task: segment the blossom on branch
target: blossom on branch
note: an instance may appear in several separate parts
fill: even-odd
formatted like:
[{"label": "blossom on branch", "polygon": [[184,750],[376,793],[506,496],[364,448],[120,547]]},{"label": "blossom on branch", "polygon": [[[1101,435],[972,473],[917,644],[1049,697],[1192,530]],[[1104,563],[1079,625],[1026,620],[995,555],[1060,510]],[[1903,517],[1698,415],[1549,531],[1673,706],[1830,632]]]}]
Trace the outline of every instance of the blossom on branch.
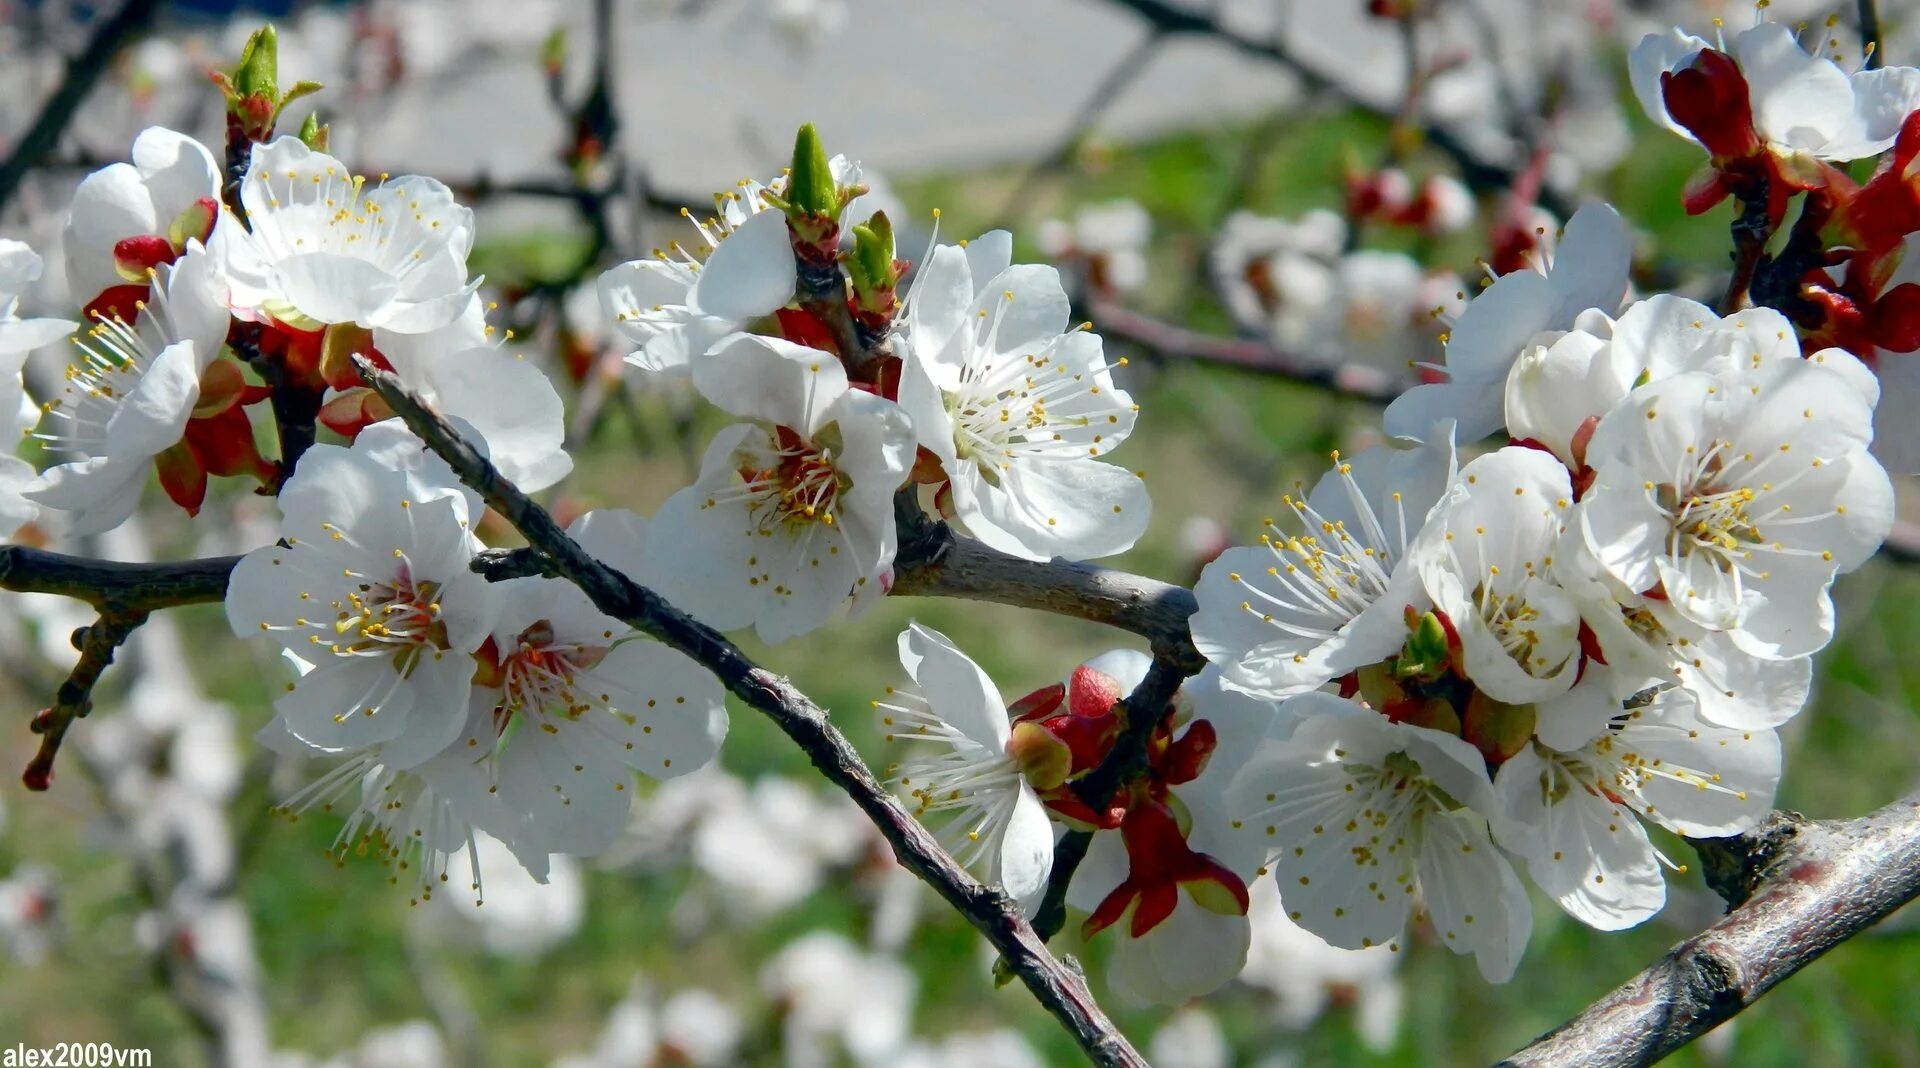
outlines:
[{"label": "blossom on branch", "polygon": [[206,243],[220,216],[221,170],[211,151],[192,138],[161,126],[141,132],[132,143],[132,163],[114,163],[87,176],[75,191],[61,243],[70,295],[89,315],[135,319],[134,301],[145,299],[151,271],[183,256],[191,239]]},{"label": "blossom on branch", "polygon": [[48,469],[29,491],[30,498],[49,508],[70,513],[69,532],[77,536],[103,532],[124,523],[139,503],[151,467],[172,501],[196,515],[204,499],[209,475],[247,475],[270,484],[276,469],[258,454],[245,405],[263,398],[263,392],[248,383],[239,364],[223,356],[230,323],[225,282],[214,257],[191,239],[184,256],[153,271],[147,295],[135,302],[136,320],[102,317],[76,344],[78,359],[68,368],[63,393],[46,403],[39,432],[53,447],[74,458]]},{"label": "blossom on branch", "polygon": [[1150,506],[1143,482],[1133,471],[1097,461],[1127,439],[1138,408],[1115,383],[1099,336],[1087,328],[1068,330],[1069,301],[1054,267],[1010,264],[1011,237],[997,230],[969,244],[938,246],[922,269],[897,323],[905,362],[898,394],[923,448],[937,460],[944,479],[941,500],[975,537],[995,548],[1028,559],[1091,559],[1129,549],[1145,529]]},{"label": "blossom on branch", "polygon": [[42,259],[22,242],[0,239],[0,539],[9,538],[39,513],[37,507],[23,496],[35,481],[33,466],[15,455],[18,445],[40,414],[24,390],[22,373],[27,356],[35,349],[69,335],[77,325],[67,320],[18,318],[19,296],[42,274]]},{"label": "blossom on branch", "polygon": [[340,324],[415,334],[447,325],[471,302],[478,280],[468,281],[466,260],[473,241],[472,212],[454,201],[451,191],[436,179],[411,176],[369,184],[332,156],[313,150],[294,136],[255,145],[239,189],[247,221],[223,217],[210,244],[230,278],[233,312],[245,321],[276,323],[300,331]]},{"label": "blossom on branch", "polygon": [[891,500],[912,465],[912,429],[899,406],[848,384],[846,370],[831,354],[778,339],[738,333],[693,365],[694,384],[710,401],[747,421],[725,428],[710,442],[697,481],[668,498],[654,519],[640,579],[709,624],[725,631],[751,625],[765,642],[779,642],[822,626],[845,602],[878,593],[889,576],[897,542]]},{"label": "blossom on branch", "polygon": [[1223,685],[1274,699],[1320,687],[1338,676],[1389,657],[1407,638],[1402,616],[1409,606],[1426,607],[1416,573],[1403,565],[1410,545],[1455,475],[1451,435],[1443,433],[1413,450],[1376,446],[1345,460],[1336,455],[1335,465],[1302,500],[1290,494],[1282,497],[1295,522],[1285,527],[1269,519],[1258,546],[1229,548],[1205,568],[1194,592],[1200,607],[1191,620],[1195,644],[1209,660],[1222,666]]},{"label": "blossom on branch", "polygon": [[915,816],[947,815],[940,837],[957,859],[1031,909],[1046,888],[1053,859],[1053,830],[1047,811],[1034,789],[1059,785],[1066,772],[1064,747],[1036,723],[1011,723],[1007,707],[987,674],[941,633],[913,623],[898,638],[900,661],[914,681],[915,690],[890,689],[884,699],[875,701],[888,742],[912,748],[888,769],[894,783],[916,802]]}]

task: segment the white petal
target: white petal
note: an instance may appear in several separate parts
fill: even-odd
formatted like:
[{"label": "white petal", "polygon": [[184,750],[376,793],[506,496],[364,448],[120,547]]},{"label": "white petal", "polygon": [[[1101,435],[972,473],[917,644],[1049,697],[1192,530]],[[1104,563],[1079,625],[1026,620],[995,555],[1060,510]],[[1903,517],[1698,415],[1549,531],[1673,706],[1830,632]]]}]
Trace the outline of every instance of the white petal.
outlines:
[{"label": "white petal", "polygon": [[796,269],[785,214],[771,209],[755,214],[713,249],[686,299],[690,309],[737,323],[775,312],[792,298],[796,282]]},{"label": "white petal", "polygon": [[190,205],[203,198],[217,200],[220,196],[221,169],[208,149],[193,138],[169,129],[155,126],[142,131],[134,140],[131,150],[132,161],[145,180],[154,207],[157,211],[156,221],[163,229]]},{"label": "white petal", "polygon": [[1217,989],[1239,974],[1245,964],[1252,930],[1245,916],[1223,915],[1200,907],[1182,890],[1180,901],[1170,916],[1139,939],[1117,937],[1108,971],[1109,982],[1126,996],[1145,1003],[1169,1005],[1180,1004]]},{"label": "white petal", "polygon": [[988,675],[944,635],[914,622],[898,636],[899,659],[939,718],[960,731],[977,744],[994,753],[1003,751],[1012,734],[1006,706]]},{"label": "white petal", "polygon": [[199,368],[193,343],[184,342],[167,347],[153,360],[108,422],[106,443],[111,456],[125,461],[154,456],[179,441],[199,396]]},{"label": "white petal", "polygon": [[1660,74],[1681,69],[1688,64],[1692,56],[1702,49],[1711,47],[1706,40],[1687,34],[1676,27],[1661,33],[1647,35],[1631,52],[1629,58],[1629,79],[1635,94],[1647,116],[1653,121],[1690,140],[1694,140],[1693,135],[1673,120],[1667,113],[1660,81]]},{"label": "white petal", "polygon": [[1023,781],[1004,830],[998,860],[999,877],[1004,890],[1030,912],[1037,906],[1047,887],[1054,851],[1052,824],[1045,806]]},{"label": "white petal", "polygon": [[1427,818],[1418,866],[1423,897],[1440,940],[1456,953],[1473,953],[1485,980],[1497,984],[1511,979],[1530,935],[1531,911],[1524,888],[1490,839],[1484,818],[1466,809]]},{"label": "white petal", "polygon": [[849,388],[844,367],[832,355],[781,339],[738,333],[717,344],[706,357],[693,362],[694,384],[711,402],[734,415],[790,428],[806,436],[818,428],[826,412]]},{"label": "white petal", "polygon": [[681,652],[652,641],[631,640],[617,646],[585,676],[611,696],[619,714],[596,719],[596,728],[624,747],[614,753],[632,767],[656,779],[672,778],[704,767],[716,757],[729,727],[723,691],[717,678]]},{"label": "white petal", "polygon": [[1564,229],[1548,276],[1557,305],[1553,308],[1549,328],[1565,329],[1581,311],[1594,307],[1611,315],[1625,296],[1632,251],[1632,238],[1622,217],[1608,204],[1591,201],[1576,211]]},{"label": "white petal", "polygon": [[1017,460],[1000,472],[1000,485],[991,485],[972,464],[954,481],[956,509],[969,532],[994,548],[1029,559],[1045,560],[1055,556],[1077,560],[1103,557],[1130,549],[1146,528],[1151,506],[1143,483],[1135,474],[1115,465],[1089,460]]},{"label": "white petal", "polygon": [[372,317],[392,302],[399,294],[399,284],[391,275],[365,260],[324,252],[312,252],[285,257],[274,265],[274,275],[287,301],[303,314],[320,323],[355,323],[372,326]]},{"label": "white petal", "polygon": [[1666,898],[1665,878],[1651,844],[1635,815],[1579,779],[1555,757],[1544,757],[1530,746],[1503,764],[1494,784],[1506,822],[1494,822],[1502,844],[1525,857],[1531,878],[1571,916],[1597,929],[1611,931],[1634,927],[1662,909]]}]

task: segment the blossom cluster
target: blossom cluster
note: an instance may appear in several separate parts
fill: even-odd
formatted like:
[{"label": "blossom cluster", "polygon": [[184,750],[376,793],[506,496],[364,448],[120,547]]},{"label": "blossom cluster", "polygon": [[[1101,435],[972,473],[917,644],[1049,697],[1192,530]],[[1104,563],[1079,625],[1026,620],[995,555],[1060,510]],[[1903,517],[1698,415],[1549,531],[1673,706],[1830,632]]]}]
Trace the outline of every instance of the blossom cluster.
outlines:
[{"label": "blossom cluster", "polygon": [[[893,785],[960,861],[1035,915],[1064,903],[1085,914],[1081,936],[1111,941],[1109,983],[1139,1001],[1183,1002],[1240,976],[1300,930],[1346,952],[1330,970],[1388,971],[1416,911],[1491,982],[1513,976],[1532,928],[1525,877],[1575,919],[1608,931],[1642,923],[1665,905],[1667,859],[1649,831],[1731,836],[1767,814],[1782,772],[1778,730],[1807,704],[1814,657],[1834,636],[1831,584],[1876,552],[1894,522],[1893,470],[1913,471],[1920,431],[1876,414],[1903,404],[1905,355],[1920,348],[1920,285],[1900,273],[1920,227],[1920,70],[1846,71],[1764,22],[1726,46],[1676,33],[1647,38],[1631,63],[1648,114],[1710,153],[1684,201],[1694,211],[1730,197],[1768,235],[1801,207],[1784,248],[1743,247],[1726,313],[1677,294],[1633,295],[1633,234],[1612,207],[1592,202],[1555,227],[1509,211],[1483,290],[1401,254],[1351,249],[1356,225],[1459,231],[1475,219],[1471,196],[1444,176],[1415,185],[1397,170],[1349,176],[1346,215],[1230,219],[1211,266],[1240,325],[1328,365],[1370,366],[1406,387],[1382,416],[1389,443],[1341,456],[1316,484],[1283,497],[1253,544],[1225,550],[1199,575],[1190,635],[1209,666],[1174,689],[1155,685],[1147,654],[1116,649],[1015,700],[946,636],[915,623],[897,637],[904,682],[875,701]],[[0,532],[89,537],[125,524],[154,482],[189,515],[206,508],[213,478],[239,479],[276,498],[280,523],[234,567],[224,603],[234,633],[268,645],[286,673],[263,744],[333,763],[284,807],[346,809],[336,851],[377,855],[422,899],[464,858],[479,897],[484,855],[513,857],[533,881],[620,843],[634,819],[635,774],[670,781],[714,762],[728,728],[721,682],[697,661],[609,615],[563,577],[485,578],[482,500],[362,381],[361,365],[381,367],[443,415],[522,490],[551,488],[571,471],[560,392],[494,328],[470,262],[475,216],[431,177],[362,178],[328,152],[324,128],[273,136],[280,96],[242,68],[226,86],[243,167],[230,176],[205,145],[158,127],[80,185],[61,241],[68,286],[87,324],[57,395],[26,403],[23,355],[77,330],[69,321],[19,318],[16,297],[41,269],[25,245],[0,242],[0,425],[37,438],[46,464],[0,456]],[[583,549],[711,627],[779,644],[866,608],[893,587],[901,512],[933,511],[989,550],[1029,563],[1102,559],[1134,547],[1151,513],[1142,475],[1110,461],[1140,411],[1055,267],[1016,263],[1007,231],[927,247],[908,261],[858,162],[828,154],[803,126],[788,170],[720,193],[686,238],[597,277],[595,310],[570,310],[616,340],[635,379],[683,384],[730,420],[706,444],[697,475],[647,518],[616,508],[581,515],[567,531]],[[1145,213],[1113,203],[1048,235],[1084,288],[1110,298],[1144,279]],[[721,882],[750,883],[717,843],[760,828],[754,801],[729,795],[696,831]],[[787,842],[800,886],[826,862]],[[1879,170],[1859,184],[1833,164],[1878,156]],[[845,863],[864,843],[847,835],[818,848]],[[1078,866],[1055,870],[1069,834]]]}]

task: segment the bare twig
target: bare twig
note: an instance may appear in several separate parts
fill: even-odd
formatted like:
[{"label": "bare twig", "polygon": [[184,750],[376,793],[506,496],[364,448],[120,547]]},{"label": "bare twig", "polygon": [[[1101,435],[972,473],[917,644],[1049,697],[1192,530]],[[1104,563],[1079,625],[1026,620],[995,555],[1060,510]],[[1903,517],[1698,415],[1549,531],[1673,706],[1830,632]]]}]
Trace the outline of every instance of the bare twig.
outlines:
[{"label": "bare twig", "polygon": [[21,779],[28,790],[43,791],[50,787],[56,758],[72,722],[89,714],[93,707],[92,692],[107,667],[112,663],[116,651],[147,618],[146,611],[115,611],[104,611],[95,623],[75,631],[71,640],[80,654],[78,662],[58,689],[53,704],[33,718],[30,729],[41,738],[37,753],[30,761]]},{"label": "bare twig", "polygon": [[1757,192],[1752,197],[1742,201],[1741,210],[1731,224],[1731,235],[1734,246],[1734,268],[1718,309],[1723,316],[1739,310],[1745,305],[1773,229],[1766,189],[1767,180],[1762,178]]},{"label": "bare twig", "polygon": [[[1129,10],[1163,34],[1198,36],[1216,40],[1250,56],[1266,60],[1292,73],[1308,91],[1333,94],[1368,112],[1391,119],[1397,114],[1397,106],[1359,97],[1332,75],[1306,63],[1277,36],[1269,39],[1251,38],[1226,25],[1212,11],[1162,0],[1107,0],[1111,5]],[[1425,142],[1450,158],[1466,184],[1480,190],[1508,189],[1516,179],[1516,168],[1482,157],[1468,148],[1464,142],[1443,127],[1428,125],[1421,129]],[[1575,205],[1549,190],[1542,190],[1540,203],[1561,218],[1569,218]]]},{"label": "bare twig", "polygon": [[595,559],[564,533],[550,515],[504,478],[441,418],[416,399],[393,376],[361,360],[361,376],[454,471],[554,563],[560,574],[580,587],[599,608],[697,660],[749,706],[767,716],[802,749],[829,780],[849,794],[886,837],[899,861],[930,885],[989,939],[1038,1000],[1070,1030],[1090,1058],[1102,1065],[1146,1065],[1144,1061],[1100,1009],[1081,974],[1054,957],[1006,893],[975,881],[878,781],[823,709],[783,678],[755,664],[722,635],[692,619],[653,593]]},{"label": "bare twig", "polygon": [[28,172],[41,163],[54,148],[92,87],[110,68],[114,56],[149,27],[159,6],[159,0],[129,0],[114,14],[99,24],[81,52],[68,61],[61,82],[41,106],[40,112],[0,167],[0,207],[6,206]]},{"label": "bare twig", "polygon": [[1721,922],[1676,946],[1658,962],[1504,1063],[1515,1066],[1574,1065],[1593,1068],[1650,1064],[1744,1010],[1769,989],[1920,894],[1920,793],[1915,794],[1859,819],[1810,822],[1792,813],[1776,813],[1768,823],[1739,839],[1710,843],[1702,853],[1717,886],[1735,907]]}]

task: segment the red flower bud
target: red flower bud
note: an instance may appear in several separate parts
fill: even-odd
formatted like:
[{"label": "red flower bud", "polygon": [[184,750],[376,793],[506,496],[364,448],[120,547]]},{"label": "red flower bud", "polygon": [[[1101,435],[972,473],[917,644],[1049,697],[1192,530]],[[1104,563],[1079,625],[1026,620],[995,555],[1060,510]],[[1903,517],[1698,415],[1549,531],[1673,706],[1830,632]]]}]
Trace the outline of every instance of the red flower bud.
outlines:
[{"label": "red flower bud", "polygon": [[1763,145],[1754,127],[1748,85],[1736,61],[1722,52],[1703,48],[1686,69],[1661,74],[1662,95],[1668,114],[1680,125],[1693,133],[1717,160],[1749,157],[1759,151]]}]

